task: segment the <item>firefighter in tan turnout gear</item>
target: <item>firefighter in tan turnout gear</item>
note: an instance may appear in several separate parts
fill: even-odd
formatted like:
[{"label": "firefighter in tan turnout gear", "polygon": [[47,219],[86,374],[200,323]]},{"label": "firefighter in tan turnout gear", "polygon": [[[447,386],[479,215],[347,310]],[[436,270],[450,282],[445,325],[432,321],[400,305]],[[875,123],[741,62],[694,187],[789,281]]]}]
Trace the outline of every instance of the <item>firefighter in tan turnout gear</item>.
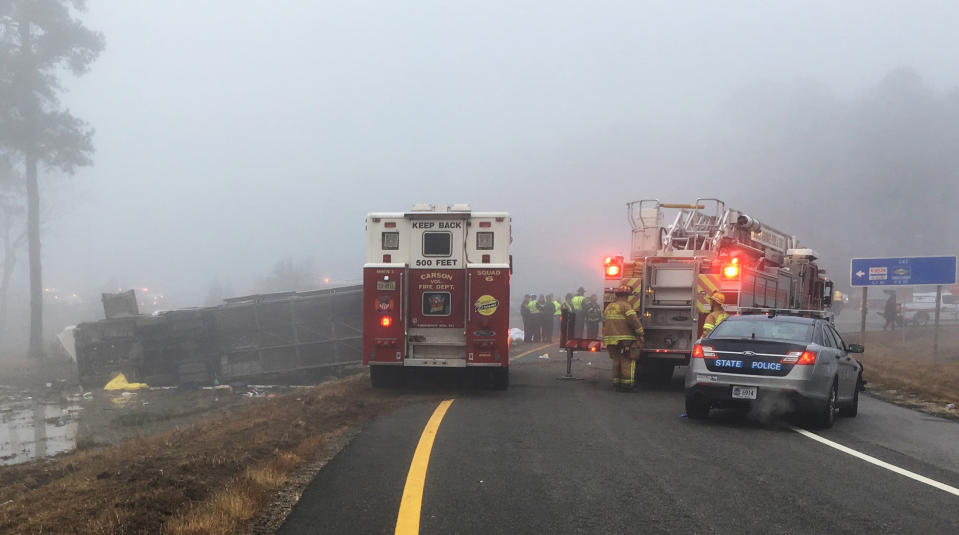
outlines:
[{"label": "firefighter in tan turnout gear", "polygon": [[729,316],[724,310],[725,298],[723,293],[719,291],[715,291],[709,298],[711,303],[711,310],[705,319],[700,337],[705,336],[709,333],[724,320]]},{"label": "firefighter in tan turnout gear", "polygon": [[616,289],[616,300],[606,307],[603,314],[603,341],[613,362],[612,369],[612,381],[614,388],[618,391],[627,391],[633,388],[635,380],[635,363],[638,358],[641,345],[644,341],[644,331],[637,314],[631,305],[627,302],[627,298],[632,294],[632,289],[624,284]]}]

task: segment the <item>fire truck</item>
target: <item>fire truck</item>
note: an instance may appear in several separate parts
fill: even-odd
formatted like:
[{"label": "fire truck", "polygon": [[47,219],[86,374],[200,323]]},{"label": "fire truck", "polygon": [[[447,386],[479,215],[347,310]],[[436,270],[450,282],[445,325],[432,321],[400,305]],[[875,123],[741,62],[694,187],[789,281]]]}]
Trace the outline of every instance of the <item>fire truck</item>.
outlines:
[{"label": "fire truck", "polygon": [[369,367],[373,387],[397,386],[404,381],[404,375],[422,372],[424,368],[454,368],[503,390],[509,383],[509,349],[508,345],[511,223],[510,214],[503,212],[473,212],[467,204],[442,205],[416,204],[410,212],[369,213],[366,220],[367,251],[363,280],[363,364]]},{"label": "fire truck", "polygon": [[[726,313],[741,314],[777,311],[821,316],[829,314],[832,286],[823,268],[816,264],[817,252],[801,247],[796,237],[772,227],[741,211],[730,208],[721,199],[701,198],[690,204],[662,203],[654,198],[627,203],[627,214],[631,229],[630,255],[605,258],[604,303],[614,301],[616,288],[625,284],[634,289],[629,301],[639,314],[645,330],[645,341],[637,367],[640,378],[668,382],[675,365],[688,364],[691,351],[702,332],[703,323],[710,310],[710,297],[715,291],[723,292]],[[601,341],[568,336],[561,341],[567,349],[598,351]],[[671,216],[671,223],[665,224],[667,215]]]}]

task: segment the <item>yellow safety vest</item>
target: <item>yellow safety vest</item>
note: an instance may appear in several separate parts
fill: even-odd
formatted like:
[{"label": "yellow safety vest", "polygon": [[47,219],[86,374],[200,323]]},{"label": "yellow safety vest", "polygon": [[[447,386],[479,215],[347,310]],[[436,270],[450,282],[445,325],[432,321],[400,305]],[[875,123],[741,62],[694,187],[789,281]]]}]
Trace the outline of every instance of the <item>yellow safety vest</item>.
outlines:
[{"label": "yellow safety vest", "polygon": [[530,301],[528,305],[527,306],[530,312],[534,314],[538,313],[540,312],[538,304],[538,301]]},{"label": "yellow safety vest", "polygon": [[585,298],[586,297],[577,295],[571,298],[571,303],[575,311],[578,311],[582,309],[582,304]]},{"label": "yellow safety vest", "polygon": [[554,316],[561,316],[561,303],[555,300],[553,302],[555,311],[554,312]]}]

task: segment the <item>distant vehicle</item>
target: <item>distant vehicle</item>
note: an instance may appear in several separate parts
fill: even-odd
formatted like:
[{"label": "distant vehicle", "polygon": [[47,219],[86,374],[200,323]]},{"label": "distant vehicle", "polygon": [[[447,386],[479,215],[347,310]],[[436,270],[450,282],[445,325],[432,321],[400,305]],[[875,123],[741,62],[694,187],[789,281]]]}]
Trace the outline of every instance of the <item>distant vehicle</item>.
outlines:
[{"label": "distant vehicle", "polygon": [[863,346],[847,344],[827,319],[770,314],[729,317],[695,345],[685,381],[686,412],[691,419],[707,418],[710,408],[731,407],[748,407],[758,403],[785,412],[797,411],[810,414],[818,425],[825,428],[832,427],[837,413],[854,417],[858,414],[859,392],[863,389],[862,364],[850,354],[863,352]]},{"label": "distant vehicle", "polygon": [[[936,304],[936,292],[913,292],[913,302],[903,304],[903,315],[905,321],[915,326],[924,326],[928,324],[934,319]],[[945,290],[942,294],[942,302],[940,310],[940,320],[946,322],[959,322],[959,297]]]},{"label": "distant vehicle", "polygon": [[511,240],[511,219],[506,212],[474,212],[465,204],[444,205],[416,204],[410,212],[380,212],[367,215],[367,256],[364,269],[363,322],[363,364],[369,367],[373,387],[392,386],[403,382],[405,374],[417,374],[427,367],[455,368],[489,380],[498,389],[507,389],[509,380],[509,332],[511,258],[509,251]]}]

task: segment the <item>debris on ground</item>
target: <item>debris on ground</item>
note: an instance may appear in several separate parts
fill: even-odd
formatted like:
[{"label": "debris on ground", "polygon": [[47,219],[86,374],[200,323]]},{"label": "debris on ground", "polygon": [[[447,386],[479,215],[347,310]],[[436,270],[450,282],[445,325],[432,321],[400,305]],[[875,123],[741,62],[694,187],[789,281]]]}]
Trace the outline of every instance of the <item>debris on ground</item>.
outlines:
[{"label": "debris on ground", "polygon": [[104,386],[104,391],[132,391],[144,389],[149,389],[149,385],[145,383],[129,383],[124,373],[119,373]]}]

